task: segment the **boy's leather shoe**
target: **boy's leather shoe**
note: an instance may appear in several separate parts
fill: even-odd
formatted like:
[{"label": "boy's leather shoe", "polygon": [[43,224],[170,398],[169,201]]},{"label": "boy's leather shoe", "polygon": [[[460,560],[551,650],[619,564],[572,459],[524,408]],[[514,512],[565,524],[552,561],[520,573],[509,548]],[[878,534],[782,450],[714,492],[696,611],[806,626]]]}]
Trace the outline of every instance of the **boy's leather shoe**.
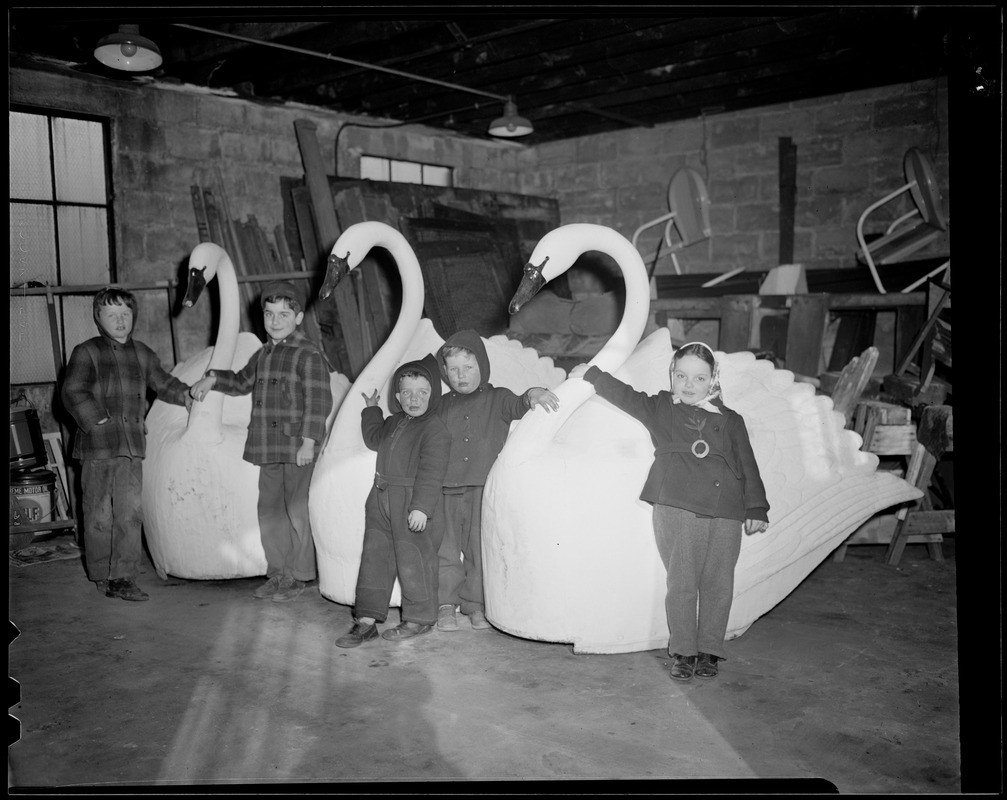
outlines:
[{"label": "boy's leather shoe", "polygon": [[671,676],[673,680],[685,682],[692,679],[695,669],[697,658],[695,655],[689,656],[683,656],[678,654],[674,654],[675,661],[671,668]]},{"label": "boy's leather shoe", "polygon": [[378,638],[379,635],[376,622],[366,625],[355,621],[352,627],[348,633],[336,639],[335,645],[344,648],[351,648],[356,647],[367,641]]},{"label": "boy's leather shoe", "polygon": [[422,625],[412,622],[404,622],[394,628],[386,630],[381,634],[382,638],[393,641],[399,641],[430,633],[435,628],[433,624]]},{"label": "boy's leather shoe", "polygon": [[281,577],[277,575],[271,577],[253,592],[253,597],[260,599],[273,598],[280,589]]},{"label": "boy's leather shoe", "polygon": [[118,598],[129,601],[145,601],[149,599],[149,595],[143,591],[130,579],[111,579],[108,583],[105,593],[107,597]]},{"label": "boy's leather shoe", "polygon": [[439,606],[438,612],[437,629],[443,631],[456,631],[460,629],[456,618],[455,606],[450,604],[444,604]]},{"label": "boy's leather shoe", "polygon": [[491,627],[485,616],[484,611],[475,611],[468,615],[469,617],[472,628],[478,630],[485,630]]},{"label": "boy's leather shoe", "polygon": [[707,653],[700,652],[696,664],[694,673],[696,677],[707,679],[716,677],[719,670],[717,663],[721,658]]}]

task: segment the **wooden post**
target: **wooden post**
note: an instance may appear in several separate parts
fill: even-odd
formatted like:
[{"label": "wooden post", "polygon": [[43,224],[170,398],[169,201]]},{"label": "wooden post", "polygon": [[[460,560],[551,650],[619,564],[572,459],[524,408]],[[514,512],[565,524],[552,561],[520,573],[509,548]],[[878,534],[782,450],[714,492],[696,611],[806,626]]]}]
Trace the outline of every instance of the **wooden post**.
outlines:
[{"label": "wooden post", "polygon": [[792,264],[794,257],[794,230],[795,222],[797,149],[790,137],[779,137],[779,198],[780,202],[779,223],[779,264]]}]

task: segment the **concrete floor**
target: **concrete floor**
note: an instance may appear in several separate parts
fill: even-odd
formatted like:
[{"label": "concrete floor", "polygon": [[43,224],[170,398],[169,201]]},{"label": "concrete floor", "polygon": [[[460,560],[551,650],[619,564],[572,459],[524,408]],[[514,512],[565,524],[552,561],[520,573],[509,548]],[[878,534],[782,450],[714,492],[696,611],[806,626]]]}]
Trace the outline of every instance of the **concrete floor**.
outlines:
[{"label": "concrete floor", "polygon": [[20,722],[20,740],[9,751],[9,787],[29,787],[230,785],[421,781],[425,792],[441,781],[517,781],[520,788],[552,780],[590,780],[579,792],[616,780],[621,794],[644,788],[661,793],[726,784],[729,790],[791,790],[859,793],[961,792],[954,539],[945,543],[946,562],[931,561],[924,546],[910,546],[898,568],[884,565],[884,546],[853,547],[842,564],[828,559],[785,600],[731,644],[719,678],[682,685],[670,680],[665,652],[602,656],[574,655],[568,645],[523,640],[492,630],[433,634],[398,644],[379,640],[349,651],[332,644],[350,625],[350,608],[323,599],[315,586],[294,602],[281,604],[251,598],[261,579],[210,582],[160,581],[149,561],[139,582],[152,598],[144,604],[105,598],[87,581],[78,559],[10,567],[10,617],[20,633],[9,649],[9,674],[20,682],[20,699],[9,710]]}]

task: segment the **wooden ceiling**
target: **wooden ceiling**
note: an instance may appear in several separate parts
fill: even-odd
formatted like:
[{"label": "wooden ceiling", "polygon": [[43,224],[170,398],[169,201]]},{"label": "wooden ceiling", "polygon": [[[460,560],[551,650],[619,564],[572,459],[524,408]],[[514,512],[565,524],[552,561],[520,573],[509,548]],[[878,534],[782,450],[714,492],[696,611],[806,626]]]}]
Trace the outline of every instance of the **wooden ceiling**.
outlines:
[{"label": "wooden ceiling", "polygon": [[[949,75],[957,63],[969,71],[984,66],[986,76],[1000,77],[1000,15],[996,7],[867,6],[688,8],[668,4],[666,16],[561,16],[545,19],[438,11],[440,16],[376,14],[364,18],[329,9],[211,7],[206,9],[86,8],[13,8],[9,14],[10,64],[91,74],[105,80],[178,82],[228,91],[264,102],[297,102],[385,122],[413,122],[485,139],[489,122],[503,112],[502,97],[513,96],[520,114],[533,122],[534,133],[514,141],[535,144],[662,123]],[[93,58],[94,43],[122,23],[133,23],[162,49],[163,64],[150,74],[123,73],[107,69]]]}]

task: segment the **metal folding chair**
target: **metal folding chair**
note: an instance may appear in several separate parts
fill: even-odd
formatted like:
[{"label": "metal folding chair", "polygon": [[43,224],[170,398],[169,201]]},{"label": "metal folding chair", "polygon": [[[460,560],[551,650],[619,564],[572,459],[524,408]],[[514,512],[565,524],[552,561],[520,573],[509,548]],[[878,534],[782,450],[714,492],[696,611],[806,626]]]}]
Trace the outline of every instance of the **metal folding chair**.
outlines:
[{"label": "metal folding chair", "polygon": [[[868,267],[879,293],[886,293],[877,267],[905,260],[911,255],[940,237],[948,228],[948,222],[943,213],[941,196],[933,170],[928,160],[918,148],[910,148],[905,154],[903,164],[907,183],[869,206],[860,216],[856,231],[861,256]],[[911,196],[915,207],[890,223],[883,235],[868,242],[864,230],[869,216],[906,192]],[[948,267],[949,261],[901,290],[908,293]]]}]

